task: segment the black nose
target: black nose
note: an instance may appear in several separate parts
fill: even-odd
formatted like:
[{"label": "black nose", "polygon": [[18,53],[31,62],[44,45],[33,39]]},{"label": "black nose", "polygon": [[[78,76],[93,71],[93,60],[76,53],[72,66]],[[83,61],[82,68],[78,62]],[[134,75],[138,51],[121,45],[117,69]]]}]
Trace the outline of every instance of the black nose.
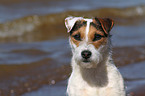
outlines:
[{"label": "black nose", "polygon": [[87,59],[91,57],[92,53],[88,50],[84,50],[84,52],[83,50],[81,54],[84,59]]}]

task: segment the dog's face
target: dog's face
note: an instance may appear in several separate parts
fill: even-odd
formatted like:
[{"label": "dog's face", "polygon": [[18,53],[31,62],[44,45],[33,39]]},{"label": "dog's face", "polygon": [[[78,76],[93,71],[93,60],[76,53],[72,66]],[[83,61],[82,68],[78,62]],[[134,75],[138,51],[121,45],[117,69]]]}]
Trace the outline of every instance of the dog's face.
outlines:
[{"label": "dog's face", "polygon": [[105,18],[104,19],[98,18],[90,19],[86,19],[82,17],[67,17],[65,20],[65,24],[68,31],[70,35],[70,44],[72,49],[74,61],[82,67],[87,68],[92,68],[96,67],[98,63],[99,63],[103,60],[104,56],[108,55],[108,51],[110,43],[109,37],[109,33],[112,28],[114,23],[113,22],[111,19]]}]

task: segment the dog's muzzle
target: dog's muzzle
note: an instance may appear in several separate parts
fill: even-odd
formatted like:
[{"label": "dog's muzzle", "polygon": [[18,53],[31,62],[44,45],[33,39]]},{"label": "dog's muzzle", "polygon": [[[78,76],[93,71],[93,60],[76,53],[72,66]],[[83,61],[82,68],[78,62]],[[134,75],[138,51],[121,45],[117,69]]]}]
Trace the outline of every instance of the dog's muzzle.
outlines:
[{"label": "dog's muzzle", "polygon": [[85,50],[81,52],[81,56],[83,57],[84,60],[82,61],[86,63],[91,61],[88,59],[90,58],[92,54],[91,51],[87,50]]}]

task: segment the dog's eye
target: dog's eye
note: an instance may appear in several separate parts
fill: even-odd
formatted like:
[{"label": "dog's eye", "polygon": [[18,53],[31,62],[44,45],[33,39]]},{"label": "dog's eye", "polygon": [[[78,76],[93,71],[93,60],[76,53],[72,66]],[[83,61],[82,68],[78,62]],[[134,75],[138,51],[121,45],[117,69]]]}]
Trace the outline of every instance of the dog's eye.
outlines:
[{"label": "dog's eye", "polygon": [[103,37],[105,37],[99,34],[95,34],[93,41],[95,41],[99,40]]},{"label": "dog's eye", "polygon": [[81,37],[80,34],[77,34],[73,36],[74,38],[75,39],[81,41]]}]

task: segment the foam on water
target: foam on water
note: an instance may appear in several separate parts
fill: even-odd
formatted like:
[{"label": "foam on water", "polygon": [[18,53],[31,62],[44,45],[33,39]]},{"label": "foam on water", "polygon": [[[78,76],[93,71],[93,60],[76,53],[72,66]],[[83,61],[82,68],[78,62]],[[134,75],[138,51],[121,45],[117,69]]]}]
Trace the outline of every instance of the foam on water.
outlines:
[{"label": "foam on water", "polygon": [[[124,9],[112,8],[98,9],[90,11],[72,12],[66,12],[55,14],[48,15],[42,16],[36,16],[36,15],[18,19],[13,21],[11,21],[1,24],[0,25],[1,30],[0,31],[0,42],[33,42],[40,41],[49,40],[53,38],[57,39],[62,37],[66,37],[67,36],[66,29],[64,26],[64,19],[69,15],[70,15],[79,16],[77,15],[88,17],[96,16],[101,17],[109,17],[114,19],[115,23],[115,25],[112,31],[114,31],[114,33],[112,33],[117,35],[113,37],[113,38],[115,42],[114,46],[119,46],[119,44],[122,46],[126,45],[133,45],[132,40],[136,46],[137,45],[144,44],[144,34],[145,26],[144,28],[145,22],[144,24],[145,14],[145,6],[134,6],[136,7],[122,8]],[[122,42],[121,43],[117,43],[120,42]]]}]

